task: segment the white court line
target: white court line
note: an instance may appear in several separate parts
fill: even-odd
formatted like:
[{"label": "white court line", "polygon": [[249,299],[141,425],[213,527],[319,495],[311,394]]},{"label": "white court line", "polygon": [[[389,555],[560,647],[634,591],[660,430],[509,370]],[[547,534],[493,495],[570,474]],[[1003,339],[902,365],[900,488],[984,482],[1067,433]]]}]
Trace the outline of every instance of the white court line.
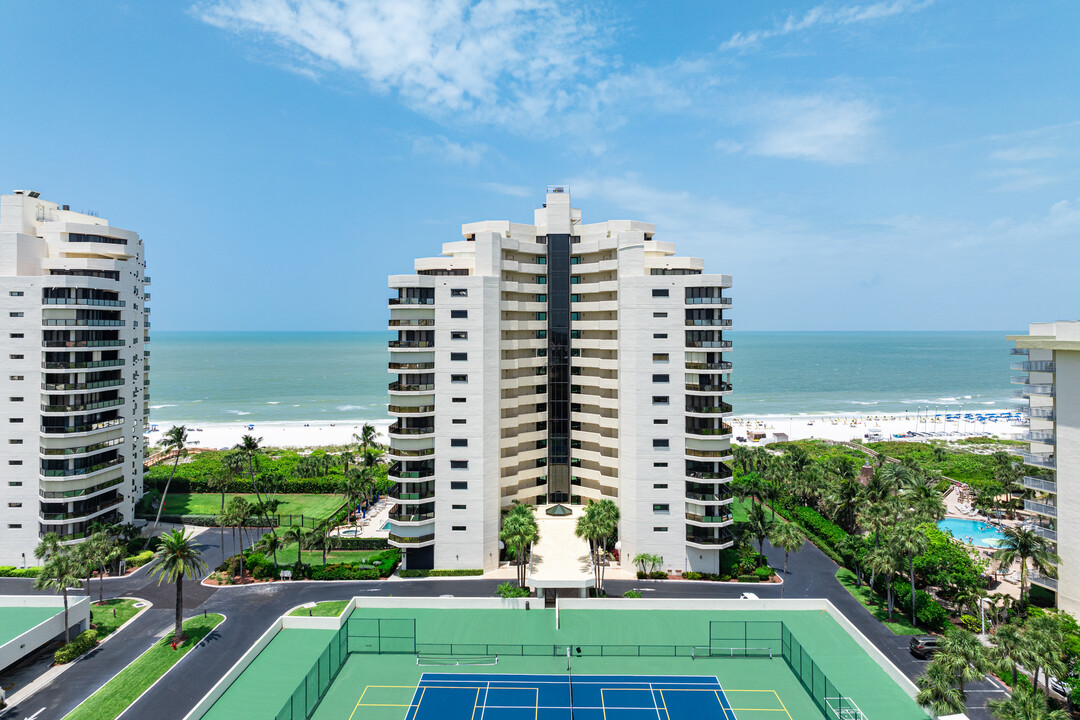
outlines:
[{"label": "white court line", "polygon": [[655,709],[657,716],[657,720],[663,720],[660,714],[659,706],[656,701],[655,691],[652,684],[650,682],[649,687],[650,695],[653,700]]},{"label": "white court line", "polygon": [[488,682],[485,687],[484,692],[484,703],[481,709],[481,716],[480,720],[483,720],[485,711],[487,707],[487,703],[488,695],[490,688],[490,682]]}]

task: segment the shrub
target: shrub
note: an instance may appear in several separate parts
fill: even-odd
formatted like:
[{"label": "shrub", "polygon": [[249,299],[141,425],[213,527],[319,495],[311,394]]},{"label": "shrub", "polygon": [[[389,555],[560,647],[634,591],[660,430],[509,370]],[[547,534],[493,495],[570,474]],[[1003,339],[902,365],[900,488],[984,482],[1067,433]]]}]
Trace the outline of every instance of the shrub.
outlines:
[{"label": "shrub", "polygon": [[756,569],[753,574],[758,577],[760,581],[765,581],[772,577],[774,573],[772,568],[768,566],[764,566]]},{"label": "shrub", "polygon": [[[218,527],[217,515],[193,514],[185,514],[181,515],[171,514],[163,514],[161,517],[161,522],[166,523],[173,523],[205,527]],[[156,516],[152,514],[143,514],[144,519],[151,520]],[[260,523],[266,522],[262,519]]]},{"label": "shrub", "polygon": [[749,575],[739,575],[737,579],[738,582],[755,583],[759,582],[759,577],[753,573]]},{"label": "shrub", "polygon": [[390,548],[386,538],[354,538],[347,537],[340,538],[342,550],[381,550]]},{"label": "shrub", "polygon": [[471,576],[483,575],[483,570],[477,569],[408,569],[399,571],[398,576],[404,578],[427,577]]},{"label": "shrub", "polygon": [[125,559],[125,564],[128,569],[134,569],[143,566],[152,560],[154,555],[154,550],[144,550],[136,555]]},{"label": "shrub", "polygon": [[658,571],[653,571],[648,574],[649,579],[666,579],[669,577],[665,571],[656,570]]},{"label": "shrub", "polygon": [[0,577],[31,578],[35,578],[39,574],[41,567],[36,567],[18,568],[11,566],[2,566],[0,569]]},{"label": "shrub", "polygon": [[331,564],[315,568],[311,574],[311,579],[316,580],[376,580],[381,577],[377,569],[365,568],[352,564]]},{"label": "shrub", "polygon": [[641,570],[637,571],[636,575],[638,579],[647,579],[649,574]]},{"label": "shrub", "polygon": [[622,597],[632,599],[640,599],[643,597],[642,593],[636,590],[631,589],[623,593]]},{"label": "shrub", "polygon": [[64,664],[74,660],[94,647],[98,641],[98,634],[96,630],[91,629],[82,632],[73,640],[59,649],[54,654],[54,662],[57,664]]},{"label": "shrub", "polygon": [[508,581],[501,584],[497,587],[496,596],[503,598],[511,598],[528,597],[530,593],[528,588],[519,587],[513,583]]},{"label": "shrub", "polygon": [[960,621],[964,628],[973,633],[977,634],[981,632],[981,621],[977,618],[969,614],[965,614],[960,616]]},{"label": "shrub", "polygon": [[[949,620],[949,613],[934,598],[924,591],[916,589],[915,594],[915,617],[912,621],[929,630],[942,630]],[[911,584],[896,580],[893,584],[896,608],[907,616],[910,612],[911,604]]]},{"label": "shrub", "polygon": [[701,572],[688,571],[683,573],[682,578],[689,580],[700,580],[703,576]]}]

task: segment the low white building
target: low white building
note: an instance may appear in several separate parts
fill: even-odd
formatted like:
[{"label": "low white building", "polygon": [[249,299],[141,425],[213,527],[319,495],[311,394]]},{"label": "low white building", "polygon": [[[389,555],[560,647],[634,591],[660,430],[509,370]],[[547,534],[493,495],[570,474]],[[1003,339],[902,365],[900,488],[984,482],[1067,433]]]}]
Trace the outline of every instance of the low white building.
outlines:
[{"label": "low white building", "polygon": [[143,433],[148,411],[149,313],[143,242],[135,232],[111,226],[106,220],[41,199],[36,192],[17,191],[0,197],[0,323],[4,347],[0,359],[0,466],[4,467],[0,488],[0,565],[28,566],[37,563],[32,553],[42,535],[56,531],[65,542],[78,542],[95,522],[131,521],[135,502],[142,494],[144,448]]},{"label": "low white building", "polygon": [[399,334],[390,344],[390,413],[399,419],[390,427],[391,496],[398,504],[390,516],[390,543],[406,550],[406,567],[494,569],[498,565],[500,513],[516,501],[547,507],[610,498],[619,504],[622,516],[619,532],[622,564],[629,569],[638,552],[663,556],[665,568],[716,572],[720,550],[732,543],[728,460],[731,429],[723,420],[732,412],[723,395],[731,390],[727,340],[730,276],[705,274],[703,259],[676,257],[674,244],[655,239],[652,223],[616,220],[585,225],[566,188],[551,186],[531,225],[494,220],[463,225],[462,240],[443,244],[442,256],[415,260],[414,274],[390,276],[390,329]]},{"label": "low white building", "polygon": [[1056,579],[1033,573],[1031,582],[1056,593],[1057,607],[1074,615],[1080,614],[1080,486],[1073,488],[1074,478],[1080,479],[1080,322],[1030,323],[1029,334],[1007,337],[1015,343],[1013,369],[1026,373],[1011,379],[1019,388],[1015,395],[1025,401],[1023,411],[1029,419],[1029,429],[1025,439],[1029,441],[1029,450],[1022,454],[1025,465],[1043,469],[1043,474],[1024,476],[1023,485],[1034,492],[1034,499],[1024,500],[1025,509],[1038,519],[1035,531],[1050,541],[1060,557]]}]

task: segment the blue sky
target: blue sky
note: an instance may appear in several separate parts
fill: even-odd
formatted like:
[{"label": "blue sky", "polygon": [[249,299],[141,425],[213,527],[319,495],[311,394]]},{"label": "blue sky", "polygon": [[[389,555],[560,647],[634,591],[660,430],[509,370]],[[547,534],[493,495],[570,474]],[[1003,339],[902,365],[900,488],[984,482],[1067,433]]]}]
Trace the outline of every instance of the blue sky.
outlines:
[{"label": "blue sky", "polygon": [[438,254],[440,243],[458,238],[460,223],[493,218],[529,223],[547,184],[567,183],[586,221],[631,217],[656,223],[657,238],[676,242],[681,253],[704,256],[710,271],[733,274],[736,327],[745,330],[857,330],[1018,329],[1033,320],[1074,319],[1080,306],[1080,43],[1080,5],[1066,1],[1026,4],[895,0],[855,3],[458,1],[208,0],[195,3],[6,3],[0,30],[0,191],[28,188],[141,233],[147,243],[156,330],[384,330],[388,274],[412,271],[412,257]]}]

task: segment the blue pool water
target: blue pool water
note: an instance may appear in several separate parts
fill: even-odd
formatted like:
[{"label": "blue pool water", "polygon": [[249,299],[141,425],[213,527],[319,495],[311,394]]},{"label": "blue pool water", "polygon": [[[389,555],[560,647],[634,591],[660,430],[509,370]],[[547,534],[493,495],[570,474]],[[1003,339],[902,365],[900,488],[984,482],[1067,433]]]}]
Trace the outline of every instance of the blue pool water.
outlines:
[{"label": "blue pool water", "polygon": [[1004,536],[999,529],[985,522],[971,519],[948,518],[938,521],[938,526],[941,530],[950,534],[958,540],[967,544],[982,547],[997,548]]}]

